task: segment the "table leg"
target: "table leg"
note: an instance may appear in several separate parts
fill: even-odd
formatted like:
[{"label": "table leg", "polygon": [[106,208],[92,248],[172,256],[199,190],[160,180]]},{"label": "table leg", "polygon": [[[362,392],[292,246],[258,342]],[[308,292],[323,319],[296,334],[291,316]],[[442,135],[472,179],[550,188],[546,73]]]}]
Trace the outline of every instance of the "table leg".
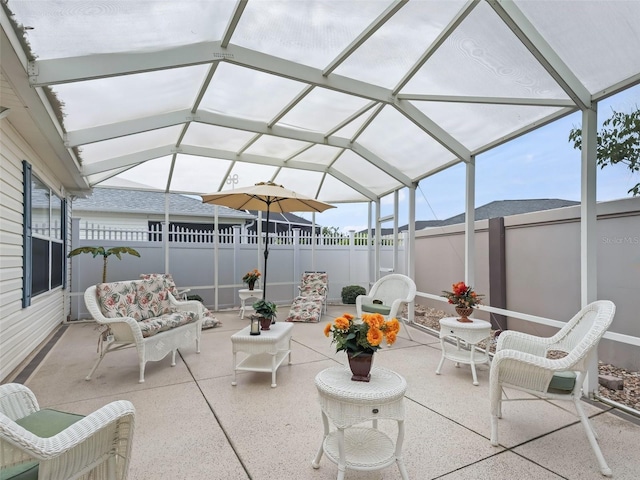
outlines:
[{"label": "table leg", "polygon": [[237,365],[236,361],[237,353],[235,352],[233,352],[233,371],[232,386],[236,386],[237,385],[236,376],[236,365]]},{"label": "table leg", "polygon": [[344,430],[343,428],[337,428],[338,436],[338,446],[339,452],[338,473],[337,480],[344,480],[346,468],[346,455],[345,451]]},{"label": "table leg", "polygon": [[479,384],[478,379],[477,381],[477,376],[474,357],[475,347],[476,346],[472,345],[470,351],[470,364],[472,372],[473,381],[473,385],[478,386]]},{"label": "table leg", "polygon": [[330,429],[328,419],[325,413],[322,411],[322,418],[323,422],[324,432],[323,440],[319,449],[316,456],[312,462],[312,466],[314,469],[318,469],[320,465],[319,464],[320,461],[324,452],[324,443],[326,439],[330,432]]},{"label": "table leg", "polygon": [[276,354],[272,355],[272,367],[271,365],[272,373],[272,380],[271,387],[274,388],[277,386],[276,381]]},{"label": "table leg", "polygon": [[241,306],[239,314],[241,319],[245,318],[244,317],[245,311],[245,299],[242,299],[241,302]]},{"label": "table leg", "polygon": [[395,450],[396,462],[398,466],[401,476],[403,480],[409,480],[408,474],[402,458],[402,449],[404,438],[404,421],[399,419],[398,424],[398,435]]},{"label": "table leg", "polygon": [[[435,372],[438,375],[442,374],[441,373],[441,369],[445,360],[445,358],[444,349],[438,366]],[[444,348],[444,346],[441,347]]]}]

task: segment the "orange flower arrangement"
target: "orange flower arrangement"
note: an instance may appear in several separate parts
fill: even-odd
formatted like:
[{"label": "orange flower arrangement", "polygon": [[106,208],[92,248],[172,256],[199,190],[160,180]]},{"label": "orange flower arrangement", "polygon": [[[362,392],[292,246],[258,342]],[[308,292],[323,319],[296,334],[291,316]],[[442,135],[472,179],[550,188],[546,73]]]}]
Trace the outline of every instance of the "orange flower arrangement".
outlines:
[{"label": "orange flower arrangement", "polygon": [[336,343],[336,351],[340,351],[345,350],[354,353],[363,352],[372,353],[381,348],[381,343],[385,340],[390,345],[396,341],[397,335],[400,329],[400,324],[396,317],[386,322],[382,315],[374,313],[363,314],[362,320],[356,319],[353,315],[346,313],[341,316],[336,318],[325,326],[324,331],[325,336],[332,336],[332,343]]},{"label": "orange flower arrangement", "polygon": [[457,282],[452,285],[452,291],[444,291],[442,296],[447,298],[449,304],[452,304],[458,307],[465,308],[473,307],[480,304],[484,295],[475,293],[471,286],[467,286],[464,282]]},{"label": "orange flower arrangement", "polygon": [[253,269],[253,270],[248,272],[242,277],[242,281],[246,283],[254,282],[258,280],[260,278],[261,274],[257,269]]}]

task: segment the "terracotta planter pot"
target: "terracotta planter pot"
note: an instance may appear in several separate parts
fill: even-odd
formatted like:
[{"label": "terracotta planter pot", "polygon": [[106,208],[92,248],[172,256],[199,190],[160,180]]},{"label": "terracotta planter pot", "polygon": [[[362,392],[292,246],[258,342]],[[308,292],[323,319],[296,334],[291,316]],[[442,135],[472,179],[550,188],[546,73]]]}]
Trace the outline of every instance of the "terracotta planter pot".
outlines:
[{"label": "terracotta planter pot", "polygon": [[261,330],[270,330],[270,326],[273,320],[262,317],[260,317],[259,321],[260,319]]},{"label": "terracotta planter pot", "polygon": [[458,315],[461,317],[456,320],[459,322],[465,323],[469,323],[473,322],[472,320],[467,317],[472,314],[474,308],[470,307],[455,307],[455,309]]},{"label": "terracotta planter pot", "polygon": [[351,380],[369,382],[370,380],[370,371],[372,367],[373,353],[355,353],[347,351],[348,361],[349,359],[349,365],[353,375],[352,374]]}]

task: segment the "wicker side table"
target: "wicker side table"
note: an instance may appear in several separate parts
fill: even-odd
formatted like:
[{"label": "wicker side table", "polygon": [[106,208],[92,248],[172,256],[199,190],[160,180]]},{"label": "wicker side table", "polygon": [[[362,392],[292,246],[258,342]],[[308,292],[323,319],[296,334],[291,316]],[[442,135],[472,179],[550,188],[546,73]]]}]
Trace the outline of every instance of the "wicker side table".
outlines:
[{"label": "wicker side table", "polygon": [[[440,374],[445,358],[455,362],[456,368],[460,363],[469,364],[471,368],[473,381],[473,385],[477,386],[479,383],[477,379],[476,368],[476,364],[489,363],[489,356],[487,351],[481,352],[476,350],[476,345],[480,342],[490,337],[491,333],[491,324],[487,321],[475,319],[468,323],[458,322],[456,317],[445,317],[440,320],[440,339],[442,354],[439,364],[436,370],[436,374]],[[451,338],[455,341],[455,345],[451,345],[446,342],[447,337]],[[461,346],[467,346],[469,349],[461,348]]]},{"label": "wicker side table", "polygon": [[247,308],[246,301],[251,298],[255,301],[259,300],[262,296],[263,290],[254,288],[253,290],[247,289],[240,289],[238,293],[240,300],[240,305],[239,316],[243,319]]},{"label": "wicker side table", "polygon": [[[338,480],[344,479],[346,469],[367,471],[382,469],[396,462],[403,480],[409,480],[401,455],[404,436],[404,405],[403,401],[407,386],[406,381],[402,376],[388,369],[373,367],[370,382],[351,381],[351,372],[347,367],[339,366],[323,370],[315,377],[315,383],[318,390],[324,428],[324,436],[322,444],[312,464],[313,468],[318,468],[323,454],[338,465]],[[391,419],[398,422],[398,434],[395,443],[389,436],[377,429],[377,419]],[[372,427],[358,425],[372,420]],[[329,420],[338,428],[331,432]]]}]

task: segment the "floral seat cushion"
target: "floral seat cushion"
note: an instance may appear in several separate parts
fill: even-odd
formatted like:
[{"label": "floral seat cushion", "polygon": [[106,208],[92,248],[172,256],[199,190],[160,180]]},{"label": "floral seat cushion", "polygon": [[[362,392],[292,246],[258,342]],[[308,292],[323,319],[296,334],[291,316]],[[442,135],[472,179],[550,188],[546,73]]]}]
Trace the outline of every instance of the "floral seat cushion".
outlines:
[{"label": "floral seat cushion", "polygon": [[142,314],[137,299],[138,286],[135,282],[128,281],[124,282],[101,283],[96,286],[99,305],[105,317],[109,318],[126,317],[131,317],[137,320],[142,319]]},{"label": "floral seat cushion", "polygon": [[[138,321],[143,337],[148,337],[198,320],[197,312],[189,311],[174,311],[169,300],[169,292],[162,278],[157,278],[120,282],[102,283],[97,285],[96,289],[98,297],[98,301],[105,318],[130,317]],[[210,326],[217,326],[220,322],[208,311],[209,315],[203,320]]]},{"label": "floral seat cushion", "polygon": [[328,276],[326,273],[312,272],[304,272],[302,279],[301,286],[299,287],[300,295],[305,296],[317,295],[324,296],[326,293],[328,282]]},{"label": "floral seat cushion", "polygon": [[160,316],[171,312],[172,309],[168,294],[169,292],[164,282],[159,278],[151,278],[153,279],[135,281],[138,285],[137,300],[138,306],[142,314],[142,318],[147,318]]},{"label": "floral seat cushion", "polygon": [[[161,282],[162,286],[170,292],[175,298],[179,297],[178,289],[171,274],[163,274],[154,273],[150,274],[141,274],[140,278],[145,280],[152,281],[156,280]],[[214,328],[222,325],[222,322],[218,319],[215,316],[211,311],[204,307],[204,311],[202,325],[202,329]],[[158,316],[169,312],[164,310],[162,312],[158,312]],[[164,298],[167,305],[169,304],[168,298]]]},{"label": "floral seat cushion", "polygon": [[184,311],[163,314],[162,316],[149,318],[139,321],[139,324],[143,337],[148,337],[164,331],[197,321],[197,316],[196,312]]},{"label": "floral seat cushion", "polygon": [[295,322],[316,323],[320,321],[322,311],[323,297],[315,295],[310,296],[297,296],[293,303],[286,321],[291,322]]}]

